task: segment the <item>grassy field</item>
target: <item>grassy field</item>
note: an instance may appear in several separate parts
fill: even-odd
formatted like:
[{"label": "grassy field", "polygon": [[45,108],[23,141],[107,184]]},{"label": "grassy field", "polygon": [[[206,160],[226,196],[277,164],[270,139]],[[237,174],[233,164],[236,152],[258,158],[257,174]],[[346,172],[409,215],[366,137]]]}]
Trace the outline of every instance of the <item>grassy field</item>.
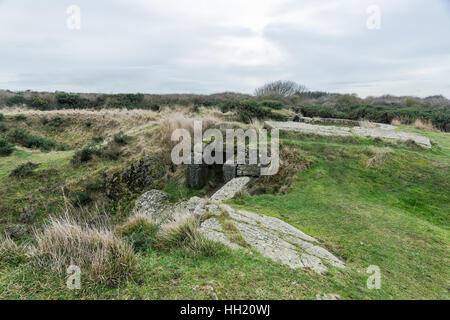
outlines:
[{"label": "grassy field", "polygon": [[[183,245],[162,249],[152,247],[136,252],[136,268],[129,278],[113,286],[82,279],[82,289],[78,291],[67,290],[66,274],[39,267],[28,258],[21,261],[0,261],[0,299],[209,299],[207,287],[211,284],[221,299],[314,299],[317,294],[335,293],[346,299],[449,299],[450,259],[450,137],[447,133],[428,131],[402,126],[398,130],[414,132],[430,137],[433,142],[433,150],[424,150],[404,145],[359,138],[328,138],[297,134],[285,134],[281,136],[282,145],[307,161],[309,165],[295,173],[294,182],[281,194],[244,195],[230,202],[232,206],[274,216],[294,225],[317,239],[328,249],[346,262],[347,268],[342,270],[331,267],[327,273],[319,275],[305,269],[294,270],[264,258],[255,252],[246,252],[219,246],[214,255],[196,254]],[[38,217],[33,223],[37,228],[52,214],[57,214],[64,204],[59,191],[62,186],[76,190],[89,177],[99,175],[102,171],[121,166],[130,159],[127,150],[135,150],[141,145],[137,138],[124,148],[124,156],[117,161],[96,159],[75,169],[70,163],[73,153],[95,135],[111,133],[99,129],[86,129],[78,123],[69,127],[78,134],[59,137],[60,141],[69,144],[71,150],[44,153],[26,149],[18,149],[12,155],[0,158],[1,224],[17,223],[16,215],[24,206],[33,204],[40,208]],[[183,186],[182,176],[174,175],[174,179],[163,189],[178,199],[185,199],[195,195],[201,196],[206,190],[195,191]],[[33,176],[23,179],[8,176],[14,168],[28,161],[41,163]],[[370,265],[380,266],[382,285],[380,290],[369,290],[365,284],[369,275],[365,272]],[[37,119],[29,125],[30,130],[56,140],[58,135],[53,130],[41,131]],[[150,136],[156,132],[149,129],[140,134]],[[122,129],[119,124],[112,132]],[[32,240],[30,235],[21,241]],[[132,127],[130,119],[125,127]]]}]

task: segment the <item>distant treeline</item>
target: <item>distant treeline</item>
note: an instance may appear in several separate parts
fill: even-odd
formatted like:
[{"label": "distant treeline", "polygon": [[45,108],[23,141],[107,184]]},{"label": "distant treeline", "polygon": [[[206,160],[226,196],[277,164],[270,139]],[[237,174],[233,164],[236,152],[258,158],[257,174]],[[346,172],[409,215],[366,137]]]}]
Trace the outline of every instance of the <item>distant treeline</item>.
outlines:
[{"label": "distant treeline", "polygon": [[48,93],[26,91],[22,92],[0,91],[0,105],[9,107],[20,106],[41,110],[122,108],[133,109],[147,109],[159,111],[162,106],[173,106],[214,107],[218,108],[223,112],[236,111],[242,120],[247,122],[252,118],[273,118],[277,113],[270,112],[273,110],[288,109],[309,117],[339,118],[357,120],[363,119],[383,123],[391,123],[394,119],[406,123],[411,123],[418,119],[431,122],[435,128],[445,131],[450,131],[450,101],[442,96],[435,96],[422,99],[414,97],[399,97],[389,96],[360,98],[355,95],[349,95],[335,94],[317,91],[315,92],[307,91],[288,97],[280,95],[265,95],[257,96],[235,93],[223,93],[208,95],[180,94],[157,95],[147,94],[82,94],[62,92]]}]

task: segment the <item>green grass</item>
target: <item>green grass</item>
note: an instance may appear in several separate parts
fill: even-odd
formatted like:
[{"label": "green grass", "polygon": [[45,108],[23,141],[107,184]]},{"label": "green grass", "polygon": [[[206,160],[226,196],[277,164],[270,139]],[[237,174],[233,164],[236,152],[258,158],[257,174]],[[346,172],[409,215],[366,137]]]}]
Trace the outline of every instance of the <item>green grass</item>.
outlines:
[{"label": "green grass", "polygon": [[239,206],[278,217],[299,227],[309,234],[319,239],[333,252],[347,261],[349,270],[363,270],[370,265],[379,265],[383,276],[383,284],[380,294],[383,298],[448,298],[448,283],[450,268],[448,257],[450,212],[450,188],[448,159],[440,158],[441,151],[420,151],[404,148],[380,148],[390,152],[383,163],[374,168],[366,168],[365,164],[371,153],[380,147],[329,143],[323,140],[305,138],[293,141],[292,145],[307,153],[315,156],[316,160],[312,168],[300,174],[297,181],[285,196],[264,195],[239,199]]},{"label": "green grass", "polygon": [[[318,294],[333,292],[343,292],[343,298],[354,299],[367,297],[368,291],[365,287],[365,275],[349,275],[347,271],[341,272],[332,272],[326,276],[308,273],[303,270],[293,270],[257,255],[249,255],[240,250],[222,249],[217,257],[194,256],[188,255],[185,247],[168,251],[150,250],[138,257],[140,269],[136,272],[139,276],[118,288],[113,288],[82,282],[82,291],[70,291],[65,286],[65,279],[63,275],[58,275],[35,269],[28,265],[20,269],[8,268],[0,270],[0,298],[5,299],[119,299],[209,299],[207,293],[202,289],[206,282],[213,282],[214,289],[222,299],[312,299]],[[378,293],[374,292],[374,298]]]},{"label": "green grass", "polygon": [[[134,278],[116,287],[109,287],[82,281],[82,291],[69,291],[65,285],[66,277],[25,263],[19,266],[5,265],[0,268],[0,299],[209,299],[208,294],[203,289],[204,283],[213,281],[215,290],[222,299],[314,299],[317,294],[336,293],[344,299],[449,299],[448,282],[450,275],[449,251],[450,243],[450,162],[450,140],[448,134],[424,131],[401,126],[401,130],[427,135],[436,143],[432,150],[424,150],[399,144],[360,138],[327,138],[296,134],[282,135],[282,143],[311,161],[310,169],[298,173],[296,179],[284,195],[267,194],[241,197],[231,202],[233,206],[278,217],[320,240],[321,244],[346,262],[347,269],[332,268],[322,276],[303,269],[293,270],[254,253],[222,247],[215,257],[191,254],[187,247],[178,247],[167,250],[148,249],[137,252],[139,269]],[[74,152],[33,153],[17,149],[10,157],[0,158],[0,195],[5,199],[0,206],[0,212],[12,213],[30,203],[46,203],[50,212],[58,207],[47,204],[57,200],[55,193],[60,183],[73,184],[117,163],[105,161],[94,161],[75,169],[69,163]],[[204,192],[189,189],[175,179],[163,189],[179,201]],[[34,176],[20,181],[7,176],[19,164],[29,162],[41,163]],[[382,286],[380,290],[370,290],[366,287],[367,269],[372,264],[381,268]],[[51,168],[56,169],[57,174],[48,174]],[[41,215],[44,220],[46,212],[42,210]]]}]

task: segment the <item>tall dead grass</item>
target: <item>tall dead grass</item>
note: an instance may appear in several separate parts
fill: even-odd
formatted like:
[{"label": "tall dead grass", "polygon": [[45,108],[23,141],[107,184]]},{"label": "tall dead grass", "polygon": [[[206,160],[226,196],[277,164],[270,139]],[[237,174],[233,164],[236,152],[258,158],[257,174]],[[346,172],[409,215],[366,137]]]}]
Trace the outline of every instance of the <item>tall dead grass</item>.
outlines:
[{"label": "tall dead grass", "polygon": [[175,130],[180,129],[185,129],[190,133],[191,137],[191,141],[193,144],[194,130],[194,121],[201,121],[202,125],[202,133],[211,128],[215,127],[221,120],[211,116],[207,116],[192,118],[188,117],[186,113],[180,112],[174,112],[176,113],[171,113],[165,116],[157,130],[156,139],[163,145],[171,148],[178,143],[171,140],[172,135]]},{"label": "tall dead grass", "polygon": [[32,248],[26,245],[19,245],[14,241],[7,235],[0,235],[0,263],[6,263],[16,265],[26,261],[32,254]]},{"label": "tall dead grass", "polygon": [[437,130],[434,126],[430,120],[426,120],[416,119],[412,125],[416,128],[425,130],[430,131],[435,131]]},{"label": "tall dead grass", "polygon": [[49,223],[41,232],[35,232],[36,250],[36,261],[39,266],[48,267],[58,272],[65,272],[66,268],[71,265],[77,265],[81,270],[82,276],[92,281],[103,283],[110,285],[117,285],[123,280],[129,278],[132,274],[136,267],[136,259],[132,247],[106,228],[95,229],[86,225],[79,224],[67,214],[60,218],[51,218]]},{"label": "tall dead grass", "polygon": [[157,221],[147,214],[143,213],[137,213],[129,218],[126,222],[116,228],[118,234],[130,240],[135,249],[140,250],[144,250],[151,248],[158,250],[170,250],[176,248],[184,248],[188,254],[207,256],[217,256],[220,245],[205,238],[199,231],[200,222],[194,217],[187,215],[185,211],[178,211],[174,208],[175,212],[170,213],[167,217],[159,221]]},{"label": "tall dead grass", "polygon": [[413,123],[405,122],[400,119],[396,118],[398,119],[393,119],[391,122],[391,124],[397,126],[405,124],[406,125],[410,125],[414,127],[415,128],[424,130],[429,131],[439,131],[433,124],[430,120],[416,119]]}]

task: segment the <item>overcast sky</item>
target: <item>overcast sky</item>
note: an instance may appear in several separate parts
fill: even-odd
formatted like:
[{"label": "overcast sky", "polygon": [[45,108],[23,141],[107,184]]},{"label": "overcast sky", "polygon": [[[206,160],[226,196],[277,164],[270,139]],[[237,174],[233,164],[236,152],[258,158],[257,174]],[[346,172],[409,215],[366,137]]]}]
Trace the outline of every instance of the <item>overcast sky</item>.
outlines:
[{"label": "overcast sky", "polygon": [[[292,80],[306,85],[309,89],[346,93],[356,93],[361,96],[386,94],[426,96],[440,94],[450,97],[450,0],[382,0],[378,1],[354,0],[168,0],[122,0],[72,1],[58,0],[0,0],[0,89],[87,92],[208,93],[228,91],[252,93],[256,87],[273,80]],[[67,9],[72,4],[82,9],[80,30],[67,28]],[[370,5],[377,5],[381,12],[379,29],[368,28],[367,21],[376,21],[376,13],[366,11]]]}]

